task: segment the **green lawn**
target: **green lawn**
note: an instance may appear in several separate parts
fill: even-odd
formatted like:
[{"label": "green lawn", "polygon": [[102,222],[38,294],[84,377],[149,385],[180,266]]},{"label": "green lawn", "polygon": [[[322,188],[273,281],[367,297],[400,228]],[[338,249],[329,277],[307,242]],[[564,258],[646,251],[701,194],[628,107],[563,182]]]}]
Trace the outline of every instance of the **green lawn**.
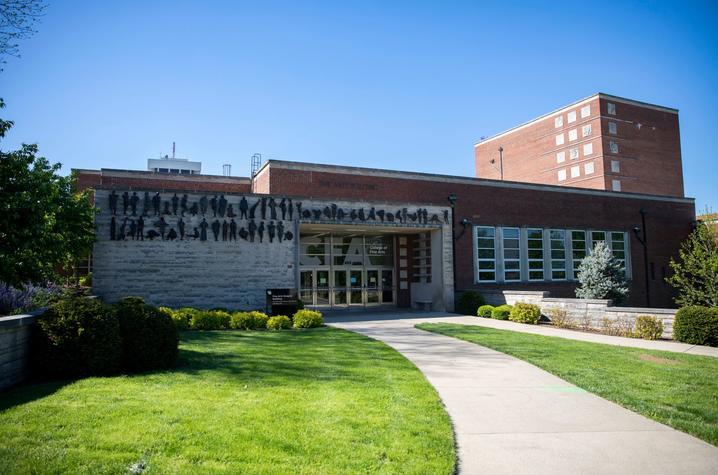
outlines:
[{"label": "green lawn", "polygon": [[450,420],[433,388],[410,362],[382,343],[339,329],[324,328],[302,331],[262,332],[219,331],[182,333],[179,367],[175,370],[131,376],[87,379],[72,382],[28,385],[0,395],[0,473],[127,473],[128,466],[142,460],[147,464],[144,473],[325,473],[410,473],[453,474],[455,462],[454,440]]},{"label": "green lawn", "polygon": [[418,328],[469,341],[520,358],[588,391],[615,402],[638,413],[702,439],[714,445],[718,445],[718,358],[622,347],[473,326],[453,324],[430,323],[417,325]]}]

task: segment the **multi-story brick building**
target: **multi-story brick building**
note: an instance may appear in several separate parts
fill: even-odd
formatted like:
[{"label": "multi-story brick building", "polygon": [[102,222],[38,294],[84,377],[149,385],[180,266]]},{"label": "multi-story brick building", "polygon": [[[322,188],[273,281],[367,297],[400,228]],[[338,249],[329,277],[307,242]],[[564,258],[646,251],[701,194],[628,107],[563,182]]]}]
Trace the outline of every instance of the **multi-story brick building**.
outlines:
[{"label": "multi-story brick building", "polygon": [[678,110],[609,95],[598,93],[486,139],[475,144],[475,164],[477,177],[492,179],[604,190],[644,193],[669,196],[684,196]]}]

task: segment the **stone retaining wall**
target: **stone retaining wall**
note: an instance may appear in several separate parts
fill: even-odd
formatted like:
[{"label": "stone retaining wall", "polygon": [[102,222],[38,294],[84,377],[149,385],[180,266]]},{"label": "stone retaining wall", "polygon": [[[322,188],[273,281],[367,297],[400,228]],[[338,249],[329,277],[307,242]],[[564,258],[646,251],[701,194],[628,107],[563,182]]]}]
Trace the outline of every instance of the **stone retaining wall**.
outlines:
[{"label": "stone retaining wall", "polygon": [[42,310],[31,314],[0,317],[0,390],[10,387],[27,378],[28,374],[29,348],[31,327]]},{"label": "stone retaining wall", "polygon": [[664,329],[663,338],[672,338],[672,328],[676,309],[647,308],[633,307],[615,307],[610,300],[563,298],[549,298],[550,292],[544,291],[508,291],[493,291],[481,292],[487,303],[493,305],[508,304],[512,305],[518,302],[532,303],[539,306],[543,315],[548,316],[551,309],[562,309],[566,311],[568,316],[574,319],[579,325],[585,322],[594,329],[601,329],[606,318],[615,322],[626,322],[633,325],[638,315],[649,315],[654,316],[662,320]]}]

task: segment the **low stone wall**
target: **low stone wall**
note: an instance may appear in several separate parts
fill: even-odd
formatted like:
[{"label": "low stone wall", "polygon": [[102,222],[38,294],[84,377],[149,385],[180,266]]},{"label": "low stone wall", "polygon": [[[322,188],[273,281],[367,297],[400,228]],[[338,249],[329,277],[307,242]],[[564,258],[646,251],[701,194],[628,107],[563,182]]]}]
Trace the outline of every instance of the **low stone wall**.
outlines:
[{"label": "low stone wall", "polygon": [[580,325],[586,325],[596,329],[601,329],[606,318],[615,322],[626,322],[633,325],[638,315],[652,315],[663,321],[663,338],[672,338],[672,330],[676,309],[645,308],[629,307],[614,307],[612,300],[559,298],[549,298],[550,292],[544,291],[508,291],[493,291],[481,292],[487,303],[493,305],[508,304],[512,305],[518,302],[532,303],[539,306],[543,315],[549,316],[549,312],[553,309],[562,309]]},{"label": "low stone wall", "polygon": [[7,388],[16,384],[27,378],[28,374],[29,348],[31,327],[42,310],[29,314],[0,317],[0,390]]}]

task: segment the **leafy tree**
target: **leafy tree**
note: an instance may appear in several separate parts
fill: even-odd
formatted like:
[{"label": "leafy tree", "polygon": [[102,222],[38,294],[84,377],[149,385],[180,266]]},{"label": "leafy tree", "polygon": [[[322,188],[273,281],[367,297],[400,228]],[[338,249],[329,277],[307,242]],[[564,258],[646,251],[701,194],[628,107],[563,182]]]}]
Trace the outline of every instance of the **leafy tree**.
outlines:
[{"label": "leafy tree", "polygon": [[[63,177],[57,174],[61,164],[50,164],[46,158],[37,156],[37,145],[22,144],[21,149],[7,152],[0,148],[0,280],[16,287],[27,282],[39,282],[57,277],[57,273],[88,254],[94,240],[94,209],[90,203],[88,192],[76,193],[74,189],[74,177]],[[0,138],[1,140],[14,123],[0,119]],[[4,102],[0,98],[0,108],[4,108]]]},{"label": "leafy tree", "polygon": [[0,0],[0,64],[5,64],[4,56],[12,56],[19,57],[19,46],[17,41],[28,38],[36,32],[34,28],[36,24],[42,16],[46,7],[44,0]]},{"label": "leafy tree", "polygon": [[695,306],[718,307],[718,246],[716,238],[716,232],[709,224],[701,223],[696,228],[682,244],[679,253],[680,260],[677,262],[672,259],[670,264],[673,274],[665,280],[678,291],[678,296],[675,301],[678,306]]},{"label": "leafy tree", "polygon": [[617,303],[623,302],[628,296],[629,291],[621,264],[612,254],[607,244],[602,241],[597,243],[593,250],[580,264],[578,277],[579,285],[576,290],[576,296],[585,299],[611,299]]}]

